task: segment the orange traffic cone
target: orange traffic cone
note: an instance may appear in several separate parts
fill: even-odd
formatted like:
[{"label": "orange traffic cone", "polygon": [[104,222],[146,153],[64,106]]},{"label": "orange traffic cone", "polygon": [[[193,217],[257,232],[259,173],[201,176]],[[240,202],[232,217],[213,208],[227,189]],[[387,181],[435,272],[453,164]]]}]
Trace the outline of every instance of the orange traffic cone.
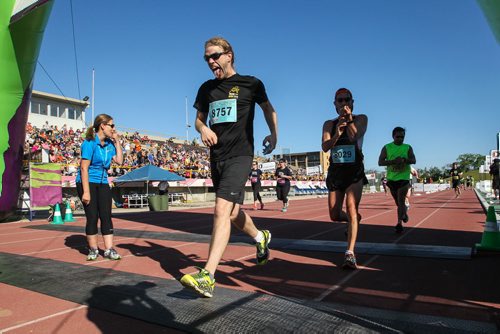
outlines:
[{"label": "orange traffic cone", "polygon": [[64,220],[65,223],[69,222],[73,222],[75,221],[73,217],[71,206],[70,202],[68,200],[66,203],[66,206]]},{"label": "orange traffic cone", "polygon": [[489,206],[487,213],[487,217],[484,230],[482,237],[481,243],[474,246],[478,250],[496,251],[500,251],[500,232],[498,223],[496,217],[494,206]]},{"label": "orange traffic cone", "polygon": [[53,219],[51,223],[52,224],[64,224],[64,223],[61,216],[61,212],[60,208],[59,203],[56,203],[54,207]]}]

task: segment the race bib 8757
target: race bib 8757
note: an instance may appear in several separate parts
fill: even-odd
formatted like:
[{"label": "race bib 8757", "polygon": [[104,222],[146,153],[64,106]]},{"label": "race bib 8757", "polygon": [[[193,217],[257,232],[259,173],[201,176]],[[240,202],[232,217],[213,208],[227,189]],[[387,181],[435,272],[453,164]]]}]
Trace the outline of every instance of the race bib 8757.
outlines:
[{"label": "race bib 8757", "polygon": [[337,145],[339,146],[334,146],[331,150],[331,155],[333,163],[351,163],[355,162],[355,149],[354,145]]},{"label": "race bib 8757", "polygon": [[221,123],[236,122],[237,120],[237,99],[226,99],[224,100],[220,100],[209,103],[209,121],[210,125]]}]

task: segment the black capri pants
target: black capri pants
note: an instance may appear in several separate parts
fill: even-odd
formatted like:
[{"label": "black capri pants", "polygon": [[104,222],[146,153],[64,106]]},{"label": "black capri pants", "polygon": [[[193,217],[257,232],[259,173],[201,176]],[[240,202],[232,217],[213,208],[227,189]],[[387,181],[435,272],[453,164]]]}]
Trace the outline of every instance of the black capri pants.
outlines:
[{"label": "black capri pants", "polygon": [[260,193],[261,187],[261,183],[259,182],[255,182],[257,183],[251,183],[253,194],[253,196],[254,202],[258,200],[258,201],[262,202],[262,199]]},{"label": "black capri pants", "polygon": [[287,199],[290,189],[290,185],[287,181],[287,183],[283,185],[277,185],[276,190],[278,200],[284,201],[282,202],[284,203],[288,203],[288,197]]},{"label": "black capri pants", "polygon": [[[84,209],[86,217],[86,235],[94,235],[98,234],[97,224],[100,218],[101,223],[101,235],[108,235],[113,234],[113,226],[111,217],[112,197],[111,190],[108,183],[99,184],[101,183],[89,183],[89,187],[91,199],[89,205],[84,205]],[[83,185],[77,182],[76,186],[78,195],[81,201],[83,194]]]}]

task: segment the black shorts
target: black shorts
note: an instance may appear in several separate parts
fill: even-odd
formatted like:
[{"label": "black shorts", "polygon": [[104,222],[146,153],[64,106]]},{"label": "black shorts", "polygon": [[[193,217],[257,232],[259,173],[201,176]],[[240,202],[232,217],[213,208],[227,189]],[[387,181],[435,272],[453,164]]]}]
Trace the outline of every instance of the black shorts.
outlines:
[{"label": "black shorts", "polygon": [[396,180],[394,181],[388,180],[387,185],[392,191],[397,191],[402,188],[404,187],[408,187],[409,190],[410,186],[410,181],[408,180]]},{"label": "black shorts", "polygon": [[362,164],[357,166],[339,166],[333,165],[329,168],[327,177],[326,182],[327,187],[330,192],[339,191],[345,192],[347,188],[351,185],[363,180],[363,185],[369,184],[364,171],[364,167]]},{"label": "black shorts", "polygon": [[452,180],[452,188],[458,188],[461,184],[460,180]]},{"label": "black shorts", "polygon": [[492,182],[492,189],[500,190],[500,177],[496,176],[496,178],[494,175]]},{"label": "black shorts", "polygon": [[252,156],[239,156],[220,161],[211,161],[211,171],[213,183],[216,195],[217,198],[221,198],[233,203],[243,204],[245,195],[245,186],[251,169],[253,158]]}]

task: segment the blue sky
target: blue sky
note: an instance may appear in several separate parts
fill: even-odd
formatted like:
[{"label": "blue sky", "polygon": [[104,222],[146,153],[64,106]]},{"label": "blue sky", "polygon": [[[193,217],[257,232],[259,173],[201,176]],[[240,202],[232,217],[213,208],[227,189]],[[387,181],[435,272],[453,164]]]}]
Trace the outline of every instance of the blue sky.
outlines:
[{"label": "blue sky", "polygon": [[[39,60],[67,97],[91,96],[92,68],[95,68],[95,114],[107,113],[113,116],[118,126],[133,128],[167,136],[186,137],[185,100],[187,96],[190,125],[196,115],[192,105],[199,86],[213,75],[202,58],[204,41],[216,35],[226,37],[235,49],[236,68],[239,73],[254,75],[264,82],[271,102],[278,112],[279,130],[279,149],[288,148],[293,152],[319,151],[323,122],[336,116],[332,103],[334,91],[341,86],[352,90],[355,101],[354,112],[367,114],[369,123],[363,146],[366,169],[377,168],[378,156],[383,145],[391,141],[391,131],[396,125],[407,128],[406,142],[412,145],[417,158],[416,168],[441,167],[453,161],[462,153],[487,154],[496,147],[496,135],[500,130],[500,47],[476,1],[439,0],[399,1],[266,0],[219,2],[185,1],[73,0],[73,8],[80,87],[79,92],[75,66],[70,1],[56,1],[46,29]],[[48,76],[38,67],[33,89],[61,94]],[[261,110],[257,108],[255,141],[257,149],[261,149],[261,141],[268,132]],[[198,135],[193,126],[189,131],[190,139]]]}]

